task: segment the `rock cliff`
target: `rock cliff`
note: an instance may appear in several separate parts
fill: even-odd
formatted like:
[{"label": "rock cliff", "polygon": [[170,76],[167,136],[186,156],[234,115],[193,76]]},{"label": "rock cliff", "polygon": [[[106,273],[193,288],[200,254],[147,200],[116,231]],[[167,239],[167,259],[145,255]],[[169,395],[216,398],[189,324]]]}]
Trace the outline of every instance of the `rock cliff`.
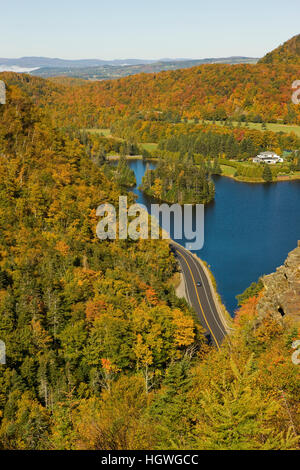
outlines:
[{"label": "rock cliff", "polygon": [[298,242],[298,247],[289,254],[283,266],[277,268],[276,272],[272,274],[264,276],[262,280],[265,289],[261,298],[258,303],[257,309],[258,313],[258,317],[260,320],[269,313],[272,313],[279,321],[286,317],[300,324],[300,242]]}]

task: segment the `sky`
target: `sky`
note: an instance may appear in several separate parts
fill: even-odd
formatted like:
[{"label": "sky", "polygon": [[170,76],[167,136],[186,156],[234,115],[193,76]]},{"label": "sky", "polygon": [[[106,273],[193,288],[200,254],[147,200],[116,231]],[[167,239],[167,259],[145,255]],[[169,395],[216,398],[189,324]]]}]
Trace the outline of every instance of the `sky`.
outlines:
[{"label": "sky", "polygon": [[300,0],[294,0],[120,0],[43,0],[0,0],[0,57],[44,56],[71,59],[89,58],[108,59],[142,58],[146,59],[171,58],[192,58],[221,57],[237,55],[260,57],[293,36],[300,33]]}]

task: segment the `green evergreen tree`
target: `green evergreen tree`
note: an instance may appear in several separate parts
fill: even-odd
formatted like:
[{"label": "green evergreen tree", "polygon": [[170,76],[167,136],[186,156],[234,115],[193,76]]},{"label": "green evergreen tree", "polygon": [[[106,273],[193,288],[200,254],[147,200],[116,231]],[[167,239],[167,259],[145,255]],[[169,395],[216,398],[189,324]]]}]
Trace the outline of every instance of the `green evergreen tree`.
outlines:
[{"label": "green evergreen tree", "polygon": [[230,362],[234,379],[228,384],[224,378],[223,384],[211,383],[210,389],[203,391],[200,414],[203,415],[200,423],[195,429],[195,440],[196,448],[215,450],[258,450],[287,449],[297,445],[297,438],[291,429],[284,433],[271,426],[272,421],[276,416],[280,406],[277,400],[269,396],[255,385],[256,374],[253,370],[253,358],[251,357],[243,370],[239,371],[237,365],[232,361]]},{"label": "green evergreen tree", "polygon": [[262,175],[262,178],[267,182],[272,182],[273,178],[271,170],[269,165],[265,163]]},{"label": "green evergreen tree", "polygon": [[222,170],[220,165],[219,160],[220,159],[216,158],[215,157],[214,162],[212,169],[212,174],[219,175],[223,174],[222,173]]}]

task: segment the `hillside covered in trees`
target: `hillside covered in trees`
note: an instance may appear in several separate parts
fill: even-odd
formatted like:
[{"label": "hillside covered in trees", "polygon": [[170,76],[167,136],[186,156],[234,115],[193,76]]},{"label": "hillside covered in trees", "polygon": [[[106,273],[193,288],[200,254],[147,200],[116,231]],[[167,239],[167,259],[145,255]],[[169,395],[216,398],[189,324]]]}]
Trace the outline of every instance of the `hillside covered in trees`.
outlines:
[{"label": "hillside covered in trees", "polygon": [[282,63],[295,64],[300,64],[300,33],[287,41],[282,45],[277,48],[273,51],[269,53],[259,61],[259,63],[268,64],[278,64]]},{"label": "hillside covered in trees", "polygon": [[64,118],[83,127],[94,127],[106,125],[110,125],[116,118],[130,115],[133,110],[145,112],[170,110],[178,112],[184,117],[192,118],[196,117],[214,120],[221,120],[230,117],[235,121],[244,114],[251,121],[259,120],[267,122],[278,122],[299,123],[299,110],[291,101],[291,84],[299,78],[299,68],[293,64],[277,64],[276,67],[267,64],[249,65],[218,65],[212,64],[183,70],[164,72],[157,74],[142,74],[114,81],[97,82],[78,87],[65,88],[59,97],[59,101],[54,102],[55,107],[63,112]]},{"label": "hillside covered in trees", "polygon": [[143,113],[172,111],[178,113],[181,117],[220,120],[228,119],[237,120],[242,118],[252,122],[273,122],[300,123],[300,109],[291,102],[291,84],[299,78],[299,67],[293,63],[264,64],[264,63],[250,65],[246,64],[233,65],[219,64],[210,64],[183,70],[170,71],[153,74],[141,74],[116,80],[89,83],[65,79],[65,85],[55,80],[44,80],[40,78],[8,73],[1,74],[2,78],[10,83],[16,82],[32,96],[37,104],[51,108],[54,119],[62,125],[75,125],[82,128],[109,127],[116,119],[123,118],[139,111]]},{"label": "hillside covered in trees", "polygon": [[[49,434],[49,418],[60,402],[68,408],[70,403],[84,397],[93,396],[110,387],[110,382],[116,374],[141,375],[146,389],[151,387],[145,383],[159,383],[161,374],[170,361],[184,356],[186,348],[204,343],[202,331],[187,306],[177,299],[168,281],[175,271],[175,263],[165,242],[100,242],[96,236],[96,208],[100,203],[109,202],[117,205],[120,189],[105,176],[84,152],[84,148],[73,135],[52,127],[47,117],[34,107],[29,98],[18,87],[8,87],[8,104],[0,108],[0,190],[1,194],[0,291],[0,336],[7,346],[7,365],[1,365],[0,390],[0,441],[5,448],[44,448],[43,433]],[[21,422],[29,412],[29,417],[24,424],[27,430],[18,428],[16,414],[20,415]]]}]

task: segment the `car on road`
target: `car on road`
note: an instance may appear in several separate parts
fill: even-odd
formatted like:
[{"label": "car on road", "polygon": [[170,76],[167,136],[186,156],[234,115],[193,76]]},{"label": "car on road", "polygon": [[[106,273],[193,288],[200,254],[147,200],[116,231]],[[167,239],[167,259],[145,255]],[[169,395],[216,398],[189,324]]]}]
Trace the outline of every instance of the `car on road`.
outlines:
[{"label": "car on road", "polygon": [[196,283],[197,287],[202,287],[202,282],[199,281]]}]

